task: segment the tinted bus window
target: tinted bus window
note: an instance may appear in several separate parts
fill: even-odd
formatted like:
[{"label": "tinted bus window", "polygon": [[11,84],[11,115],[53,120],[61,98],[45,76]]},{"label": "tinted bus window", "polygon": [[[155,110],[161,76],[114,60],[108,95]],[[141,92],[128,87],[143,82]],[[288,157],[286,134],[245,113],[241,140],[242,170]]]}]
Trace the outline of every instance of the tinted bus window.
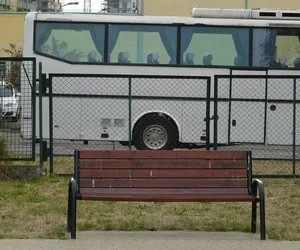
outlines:
[{"label": "tinted bus window", "polygon": [[86,24],[64,23],[58,23],[50,22],[52,23],[40,22],[36,23],[35,36],[35,51],[41,53],[61,59],[73,62],[99,62],[103,61],[104,55],[104,25],[98,24]]},{"label": "tinted bus window", "polygon": [[253,36],[253,66],[263,67],[280,68],[300,68],[300,29],[270,29],[258,28],[254,29]]},{"label": "tinted bus window", "polygon": [[108,60],[111,63],[117,63],[126,64],[130,63],[147,64],[176,64],[177,48],[177,28],[172,26],[141,25],[125,25],[113,24],[109,25]]},{"label": "tinted bus window", "polygon": [[181,34],[181,64],[192,65],[206,65],[229,66],[249,66],[249,29],[243,28],[197,27],[183,27]]}]

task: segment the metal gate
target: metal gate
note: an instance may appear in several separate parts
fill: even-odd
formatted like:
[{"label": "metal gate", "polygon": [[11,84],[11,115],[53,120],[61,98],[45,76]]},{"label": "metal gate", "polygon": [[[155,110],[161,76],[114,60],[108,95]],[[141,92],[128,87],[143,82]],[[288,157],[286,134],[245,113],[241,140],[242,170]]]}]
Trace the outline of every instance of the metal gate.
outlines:
[{"label": "metal gate", "polygon": [[[135,125],[145,123],[154,118],[149,113],[161,111],[164,117],[168,118],[168,127],[177,128],[178,135],[182,141],[192,143],[199,142],[204,132],[208,135],[202,142],[205,149],[209,147],[209,127],[210,119],[206,119],[210,110],[210,99],[208,98],[210,91],[210,77],[172,76],[96,75],[49,74],[50,125],[52,129],[49,133],[50,141],[50,160],[52,164],[51,171],[57,174],[73,174],[73,155],[75,149],[112,149],[122,150],[126,149],[135,150],[132,139],[138,129]],[[158,137],[157,142],[148,142],[154,147],[160,143]],[[148,131],[150,135],[156,128]],[[163,118],[155,118],[162,122]]]},{"label": "metal gate", "polygon": [[299,167],[300,149],[299,125],[297,126],[300,117],[298,113],[300,102],[300,76],[281,76],[251,75],[247,76],[243,75],[232,75],[230,76],[216,76],[214,86],[215,90],[214,105],[214,149],[223,150],[233,149],[236,150],[248,150],[252,151],[254,161],[253,169],[255,176],[266,177],[299,177],[300,171]]},{"label": "metal gate", "polygon": [[[0,160],[26,160],[35,161],[35,130],[34,126],[35,122],[35,97],[36,75],[36,63],[35,58],[22,58],[2,57],[0,60],[0,137]],[[30,136],[23,137],[25,134]]]}]

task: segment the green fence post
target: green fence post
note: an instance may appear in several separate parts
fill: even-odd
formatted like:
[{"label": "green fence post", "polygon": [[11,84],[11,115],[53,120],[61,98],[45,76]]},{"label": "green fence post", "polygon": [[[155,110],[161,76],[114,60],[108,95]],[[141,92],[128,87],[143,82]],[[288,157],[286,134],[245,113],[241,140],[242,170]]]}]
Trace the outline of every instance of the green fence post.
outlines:
[{"label": "green fence post", "polygon": [[131,108],[131,100],[132,102],[131,97],[131,77],[129,77],[129,86],[128,84],[129,88],[128,90],[129,106],[129,112],[128,116],[129,114],[128,121],[129,121],[128,124],[129,124],[128,126],[129,128],[128,133],[129,139],[128,137],[129,141],[129,150],[131,150],[131,145],[132,147],[131,143],[132,145],[131,140],[132,135],[131,132],[131,114],[132,116],[131,111],[132,111]]},{"label": "green fence post", "polygon": [[54,164],[53,145],[53,104],[52,87],[52,78],[53,77],[49,76],[49,121],[50,145],[50,153],[49,151],[50,157],[50,174],[54,173],[53,172]]},{"label": "green fence post", "polygon": [[218,79],[215,75],[214,80],[214,120],[213,118],[214,124],[214,150],[217,150],[218,130],[217,132],[218,126],[218,94]]},{"label": "green fence post", "polygon": [[33,74],[32,79],[32,110],[33,108],[32,113],[32,158],[35,162],[36,158],[36,120],[36,65],[37,67],[35,58],[32,62],[33,66],[32,73]]},{"label": "green fence post", "polygon": [[43,63],[39,62],[39,137],[40,155],[40,165],[43,165],[43,159],[44,161],[43,152],[43,145],[42,147],[43,139],[43,124],[42,119],[43,121],[42,112],[42,102],[43,84],[43,79],[42,68],[42,64]]},{"label": "green fence post", "polygon": [[297,176],[296,175],[296,82],[297,84],[296,78],[294,78],[293,95],[293,177]]},{"label": "green fence post", "polygon": [[206,150],[210,150],[210,109],[211,91],[211,78],[208,78],[207,81],[207,92],[206,109]]}]

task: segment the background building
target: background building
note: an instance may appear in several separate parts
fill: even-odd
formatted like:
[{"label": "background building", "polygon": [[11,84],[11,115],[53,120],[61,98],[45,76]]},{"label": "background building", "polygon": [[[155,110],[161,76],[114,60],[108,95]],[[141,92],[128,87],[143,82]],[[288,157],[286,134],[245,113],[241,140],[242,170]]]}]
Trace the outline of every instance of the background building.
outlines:
[{"label": "background building", "polygon": [[58,0],[0,0],[0,10],[5,11],[19,11],[19,12],[23,11],[27,11],[36,10],[45,12],[50,11],[59,11],[60,9],[60,1]]},{"label": "background building", "polygon": [[5,11],[29,11],[35,8],[36,4],[36,0],[0,0],[0,10]]},{"label": "background building", "polygon": [[53,12],[60,11],[60,4],[59,0],[37,0],[36,5],[35,11],[36,10],[44,12]]},{"label": "background building", "polygon": [[53,12],[60,11],[60,1],[58,0],[37,0],[36,4],[36,8],[35,9],[39,11],[46,12]]},{"label": "background building", "polygon": [[180,16],[190,16],[192,8],[196,7],[203,8],[243,8],[247,7],[252,9],[253,8],[269,8],[292,9],[300,9],[300,0],[284,0],[286,1],[278,0],[225,0],[190,0],[186,1],[178,0],[144,0],[144,15],[156,15],[161,16],[165,15]]},{"label": "background building", "polygon": [[135,13],[137,9],[137,0],[104,0],[102,4],[103,7],[102,11],[104,12],[111,13]]},{"label": "background building", "polygon": [[8,48],[9,48],[9,44],[12,43],[16,44],[19,47],[23,46],[22,45],[23,39],[24,23],[25,13],[19,12],[21,13],[11,14],[0,14],[0,33],[1,31],[0,40],[0,57],[3,56],[9,56],[1,49]]}]

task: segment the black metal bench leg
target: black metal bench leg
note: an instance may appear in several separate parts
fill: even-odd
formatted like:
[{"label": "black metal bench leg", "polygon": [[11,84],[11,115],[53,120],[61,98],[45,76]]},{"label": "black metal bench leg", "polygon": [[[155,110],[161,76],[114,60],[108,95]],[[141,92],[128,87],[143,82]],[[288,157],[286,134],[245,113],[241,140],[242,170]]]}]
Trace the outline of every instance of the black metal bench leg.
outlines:
[{"label": "black metal bench leg", "polygon": [[67,232],[71,232],[71,190],[72,192],[71,187],[71,181],[69,182],[68,197],[68,204],[67,219]]},{"label": "black metal bench leg", "polygon": [[256,228],[257,216],[257,202],[252,202],[252,212],[251,227],[251,232],[254,233],[256,232]]},{"label": "black metal bench leg", "polygon": [[261,240],[265,240],[266,238],[265,220],[265,205],[264,196],[263,196],[260,201],[260,228],[261,236]]},{"label": "black metal bench leg", "polygon": [[72,208],[71,215],[72,221],[71,219],[72,223],[71,221],[72,224],[71,229],[71,237],[72,239],[76,239],[76,199],[72,199],[73,203]]},{"label": "black metal bench leg", "polygon": [[71,237],[72,239],[76,239],[76,208],[77,204],[76,195],[76,182],[73,178],[70,183],[71,187],[70,198],[70,205],[69,203],[70,208],[70,212],[69,216],[70,220],[70,224]]}]

